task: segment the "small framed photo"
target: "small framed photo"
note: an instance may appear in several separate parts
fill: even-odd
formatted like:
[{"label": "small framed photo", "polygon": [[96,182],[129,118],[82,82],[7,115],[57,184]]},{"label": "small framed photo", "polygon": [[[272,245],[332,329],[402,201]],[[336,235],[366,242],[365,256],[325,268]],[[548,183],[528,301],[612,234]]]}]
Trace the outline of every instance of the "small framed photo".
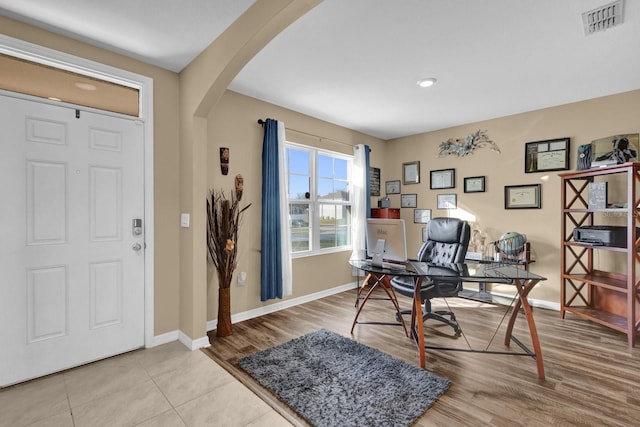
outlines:
[{"label": "small framed photo", "polygon": [[567,137],[558,139],[541,141],[531,142],[525,144],[525,173],[565,170],[569,170],[569,152],[570,138]]},{"label": "small framed photo", "polygon": [[541,184],[533,184],[531,185],[524,185],[504,186],[504,201],[505,209],[541,209]]},{"label": "small framed photo", "polygon": [[401,208],[416,208],[417,206],[417,194],[402,194],[401,197]]},{"label": "small framed photo", "polygon": [[425,224],[429,222],[431,218],[431,209],[414,209],[414,223],[425,223]]},{"label": "small framed photo", "polygon": [[422,230],[422,242],[426,242],[428,237],[427,228],[428,227],[423,227]]},{"label": "small framed photo", "polygon": [[370,167],[369,179],[370,195],[373,196],[380,196],[381,185],[380,184],[380,168]]},{"label": "small framed photo", "polygon": [[400,180],[394,180],[392,181],[386,181],[385,184],[385,190],[386,194],[400,194],[401,190],[401,184]]},{"label": "small framed photo", "polygon": [[442,189],[455,188],[455,169],[445,169],[443,170],[434,170],[430,171],[430,189]]},{"label": "small framed photo", "polygon": [[638,161],[639,134],[622,134],[599,139],[592,141],[590,150],[591,158],[589,167],[592,168]]},{"label": "small framed photo", "polygon": [[475,177],[464,177],[464,192],[467,193],[485,192],[485,176],[479,176]]},{"label": "small framed photo", "polygon": [[408,184],[416,184],[420,183],[420,161],[415,161],[413,162],[403,163],[403,184],[407,185]]},{"label": "small framed photo", "polygon": [[437,194],[437,209],[453,209],[457,208],[457,198],[456,194]]}]

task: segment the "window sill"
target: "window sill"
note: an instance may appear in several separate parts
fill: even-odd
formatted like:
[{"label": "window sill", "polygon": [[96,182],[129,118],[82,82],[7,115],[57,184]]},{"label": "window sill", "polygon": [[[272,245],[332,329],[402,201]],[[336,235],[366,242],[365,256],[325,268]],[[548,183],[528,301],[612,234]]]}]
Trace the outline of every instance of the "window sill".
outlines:
[{"label": "window sill", "polygon": [[352,246],[342,246],[344,247],[329,248],[320,250],[291,253],[291,259],[304,258],[322,255],[337,253],[342,252],[352,252]]}]

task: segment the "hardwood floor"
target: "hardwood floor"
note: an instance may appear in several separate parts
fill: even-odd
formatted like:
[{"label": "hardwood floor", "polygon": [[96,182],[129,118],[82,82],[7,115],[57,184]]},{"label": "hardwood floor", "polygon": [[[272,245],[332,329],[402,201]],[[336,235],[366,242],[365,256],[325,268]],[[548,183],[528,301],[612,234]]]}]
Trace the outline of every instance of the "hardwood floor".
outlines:
[{"label": "hardwood floor", "polygon": [[[563,321],[558,312],[533,308],[542,348],[546,380],[537,380],[535,360],[525,356],[482,354],[457,351],[427,350],[427,370],[453,381],[453,386],[417,421],[416,426],[444,425],[449,426],[512,426],[516,425],[539,426],[559,425],[576,426],[636,426],[640,417],[640,349],[627,347],[626,335],[570,315]],[[205,350],[212,357],[296,425],[307,425],[267,391],[263,389],[238,368],[236,362],[241,357],[322,328],[331,330],[415,365],[419,365],[417,349],[399,326],[357,325],[352,336],[349,332],[355,313],[355,289],[233,325],[233,336],[217,338],[214,330],[210,335],[211,347]],[[464,332],[464,336],[455,338],[450,327],[430,320],[424,324],[427,344],[467,349],[467,340],[473,349],[485,349],[490,338],[495,335],[488,349],[496,351],[510,350],[503,345],[506,321],[496,330],[505,314],[506,306],[485,304],[460,298],[448,299]],[[389,301],[371,300],[363,309],[360,320],[379,321],[393,321],[394,311]],[[514,335],[527,346],[530,342],[526,321],[521,315],[514,328]],[[400,297],[403,308],[410,308],[410,299]],[[512,343],[511,351],[520,352],[519,347]]]}]

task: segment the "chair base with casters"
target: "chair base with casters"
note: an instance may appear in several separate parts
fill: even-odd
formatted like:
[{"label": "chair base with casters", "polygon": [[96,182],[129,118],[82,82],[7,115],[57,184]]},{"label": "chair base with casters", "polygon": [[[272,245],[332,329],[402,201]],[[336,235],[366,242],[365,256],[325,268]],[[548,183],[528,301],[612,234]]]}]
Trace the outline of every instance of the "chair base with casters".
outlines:
[{"label": "chair base with casters", "polygon": [[[428,282],[422,286],[421,295],[423,309],[422,320],[424,322],[429,319],[432,319],[447,324],[453,328],[456,335],[461,335],[462,331],[456,320],[455,313],[449,311],[441,310],[433,311],[431,305],[431,298],[443,297],[446,295],[439,295],[440,286],[445,287],[450,289],[442,289],[447,296],[454,296],[462,287],[461,282],[449,283],[439,283],[438,285]],[[391,282],[393,288],[399,293],[405,296],[413,297],[413,283],[407,281],[400,277],[394,277]],[[403,310],[400,314],[411,314],[411,310]]]},{"label": "chair base with casters", "polygon": [[[420,305],[423,305],[423,320],[434,319],[445,323],[451,326],[457,334],[461,334],[461,328],[455,320],[455,315],[449,311],[431,311],[431,298],[456,297],[462,289],[462,282],[457,280],[460,276],[459,266],[464,262],[470,238],[470,226],[466,221],[456,218],[443,218],[434,218],[428,223],[426,240],[418,251],[417,261],[427,263],[424,267],[420,266],[421,274],[430,279],[423,280],[419,288]],[[397,293],[411,298],[415,296],[414,283],[410,278],[399,276],[391,278],[390,285]]]}]

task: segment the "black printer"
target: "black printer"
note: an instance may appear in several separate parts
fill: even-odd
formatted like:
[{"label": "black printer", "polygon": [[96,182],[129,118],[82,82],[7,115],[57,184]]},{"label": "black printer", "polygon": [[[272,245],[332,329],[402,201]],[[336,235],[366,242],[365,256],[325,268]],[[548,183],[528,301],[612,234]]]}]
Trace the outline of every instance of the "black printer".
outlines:
[{"label": "black printer", "polygon": [[[574,229],[573,232],[573,239],[575,242],[593,245],[619,247],[623,248],[627,246],[626,241],[627,226],[582,226]],[[639,228],[636,233],[640,232]]]}]

